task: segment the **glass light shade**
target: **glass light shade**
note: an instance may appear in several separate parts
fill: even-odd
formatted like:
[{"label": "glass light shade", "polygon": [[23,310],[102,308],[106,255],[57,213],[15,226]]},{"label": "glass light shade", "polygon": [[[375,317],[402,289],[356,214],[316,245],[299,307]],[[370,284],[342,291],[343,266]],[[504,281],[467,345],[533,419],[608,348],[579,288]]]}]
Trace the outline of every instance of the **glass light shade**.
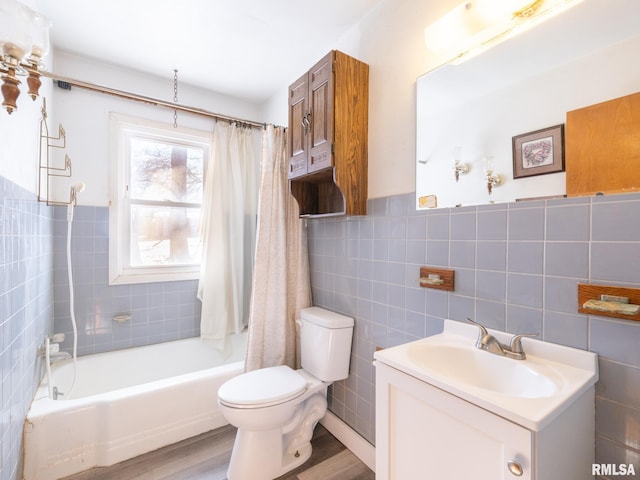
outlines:
[{"label": "glass light shade", "polygon": [[41,58],[45,57],[48,54],[50,46],[49,39],[49,32],[51,25],[50,19],[37,12],[33,12],[33,20],[31,26],[31,32],[32,44],[31,55]]},{"label": "glass light shade", "polygon": [[466,54],[472,50],[486,48],[491,44],[502,41],[516,33],[531,27],[545,19],[583,1],[581,0],[469,0],[461,4],[433,23],[425,28],[425,43],[431,51],[439,53],[446,53],[452,58],[459,57]]},{"label": "glass light shade", "polygon": [[458,52],[462,52],[467,50],[493,35],[496,30],[504,29],[509,24],[513,17],[513,13],[532,3],[532,0],[470,0],[462,3],[432,24],[425,28],[425,43],[430,50],[438,52],[453,50]]},{"label": "glass light shade", "polygon": [[484,165],[484,170],[486,175],[490,175],[493,173],[494,169],[494,156],[485,156],[483,161]]},{"label": "glass light shade", "polygon": [[31,19],[31,10],[27,7],[14,0],[2,0],[0,3],[0,45],[2,45],[2,52],[3,56],[8,57],[15,61],[20,62],[31,52],[31,33],[30,29]]}]

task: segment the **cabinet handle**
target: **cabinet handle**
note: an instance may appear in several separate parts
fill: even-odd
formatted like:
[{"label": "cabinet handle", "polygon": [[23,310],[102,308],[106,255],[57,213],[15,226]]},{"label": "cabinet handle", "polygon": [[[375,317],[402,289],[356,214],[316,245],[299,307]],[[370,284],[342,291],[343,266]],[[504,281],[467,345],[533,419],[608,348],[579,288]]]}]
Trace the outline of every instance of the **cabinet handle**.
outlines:
[{"label": "cabinet handle", "polygon": [[511,459],[507,464],[508,469],[512,475],[517,476],[519,476],[518,477],[523,475],[524,471],[520,463],[515,460]]},{"label": "cabinet handle", "polygon": [[304,114],[302,118],[301,123],[304,129],[304,133],[307,134],[311,126],[311,112],[308,112]]}]

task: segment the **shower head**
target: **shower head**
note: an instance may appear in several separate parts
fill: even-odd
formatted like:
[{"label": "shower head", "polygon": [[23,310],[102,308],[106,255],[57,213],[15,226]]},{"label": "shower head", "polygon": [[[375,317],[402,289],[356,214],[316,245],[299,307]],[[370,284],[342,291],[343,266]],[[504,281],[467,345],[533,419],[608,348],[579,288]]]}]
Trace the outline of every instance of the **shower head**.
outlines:
[{"label": "shower head", "polygon": [[77,205],[77,193],[83,192],[85,188],[85,184],[83,182],[79,182],[70,186],[70,197],[69,208],[71,209],[75,206]]},{"label": "shower head", "polygon": [[72,185],[71,188],[72,195],[83,192],[85,189],[85,185],[83,182],[79,182],[77,183]]}]

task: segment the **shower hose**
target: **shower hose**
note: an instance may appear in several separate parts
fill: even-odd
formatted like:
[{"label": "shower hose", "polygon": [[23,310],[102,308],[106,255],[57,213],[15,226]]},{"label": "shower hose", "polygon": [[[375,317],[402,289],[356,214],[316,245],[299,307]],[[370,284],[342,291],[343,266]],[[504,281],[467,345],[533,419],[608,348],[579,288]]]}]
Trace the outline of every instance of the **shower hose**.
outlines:
[{"label": "shower hose", "polygon": [[67,241],[66,248],[69,294],[70,314],[73,331],[73,351],[72,355],[73,361],[73,379],[69,391],[65,393],[67,398],[70,398],[74,388],[76,380],[77,366],[77,325],[75,316],[74,295],[74,290],[72,269],[71,248],[71,240],[74,209],[76,202],[76,194],[84,189],[84,185],[81,185],[78,189],[75,185],[71,189],[71,201],[67,208]]}]

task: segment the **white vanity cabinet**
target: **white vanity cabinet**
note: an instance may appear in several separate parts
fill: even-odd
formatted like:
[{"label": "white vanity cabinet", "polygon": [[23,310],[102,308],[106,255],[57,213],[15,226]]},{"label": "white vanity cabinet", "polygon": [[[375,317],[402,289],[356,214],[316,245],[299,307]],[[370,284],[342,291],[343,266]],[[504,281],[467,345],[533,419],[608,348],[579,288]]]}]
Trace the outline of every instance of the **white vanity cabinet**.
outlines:
[{"label": "white vanity cabinet", "polygon": [[[597,357],[593,354],[543,342],[527,342],[527,347],[534,353],[524,361],[507,359],[474,349],[475,332],[451,323],[441,335],[376,352],[376,480],[585,480],[594,478],[591,474],[595,448],[595,408],[594,385],[597,380]],[[519,379],[498,371],[502,362],[521,362],[506,365],[518,374],[524,365],[553,380],[554,388],[551,392],[527,391],[518,386]],[[480,372],[484,359],[496,364],[491,370],[496,382],[490,389],[473,380]],[[444,350],[452,353],[431,367],[420,360]],[[461,370],[472,371],[471,380],[463,381]],[[456,358],[461,349],[470,348],[470,356]],[[503,382],[511,382],[512,388],[502,388]]]},{"label": "white vanity cabinet", "polygon": [[536,478],[532,473],[532,460],[534,452],[534,436],[531,431],[473,405],[468,402],[383,364],[376,364],[376,480],[401,480],[405,479],[440,480],[498,480],[516,478],[508,469],[521,470],[520,480],[530,480]]}]

